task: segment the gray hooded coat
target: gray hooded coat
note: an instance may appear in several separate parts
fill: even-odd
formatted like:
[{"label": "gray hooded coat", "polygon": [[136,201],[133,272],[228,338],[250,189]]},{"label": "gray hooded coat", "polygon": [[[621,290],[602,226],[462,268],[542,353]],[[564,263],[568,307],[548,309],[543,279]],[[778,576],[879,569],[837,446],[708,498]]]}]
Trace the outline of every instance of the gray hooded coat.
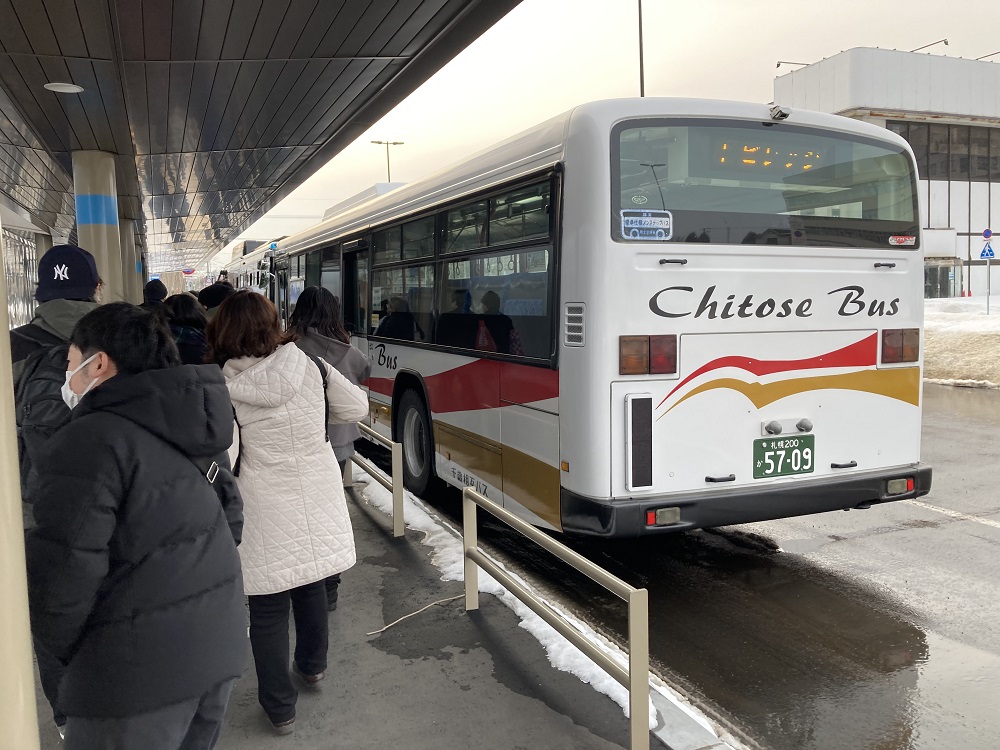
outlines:
[{"label": "gray hooded coat", "polygon": [[[295,342],[305,353],[321,358],[337,370],[354,385],[362,385],[370,377],[371,365],[367,356],[353,346],[322,335],[314,329],[309,329],[308,333]],[[344,462],[354,453],[353,442],[362,436],[359,428],[353,424],[329,424],[328,435],[338,462]]]}]

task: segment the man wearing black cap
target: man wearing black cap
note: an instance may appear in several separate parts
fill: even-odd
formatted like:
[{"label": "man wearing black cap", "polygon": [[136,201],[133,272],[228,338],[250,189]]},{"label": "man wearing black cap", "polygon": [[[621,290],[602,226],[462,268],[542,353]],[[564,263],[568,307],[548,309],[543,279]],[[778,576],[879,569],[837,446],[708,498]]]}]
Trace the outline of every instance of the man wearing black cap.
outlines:
[{"label": "man wearing black cap", "polygon": [[[15,386],[16,417],[24,529],[34,527],[32,504],[40,479],[35,467],[45,444],[52,435],[69,421],[70,411],[60,393],[65,380],[69,342],[75,326],[87,314],[96,308],[95,296],[100,280],[94,258],[89,252],[73,245],[58,245],[49,249],[39,261],[36,299],[39,303],[31,323],[11,330],[10,336]],[[43,690],[53,709],[53,718],[61,734],[67,718],[56,706],[59,682],[63,673],[63,666],[44,650],[36,647]]]},{"label": "man wearing black cap", "polygon": [[146,284],[143,291],[144,300],[140,307],[151,312],[163,312],[163,303],[166,298],[168,293],[165,285],[158,279],[153,279]]},{"label": "man wearing black cap", "polygon": [[39,304],[31,323],[11,330],[10,335],[15,384],[19,381],[25,360],[32,352],[68,342],[76,323],[97,305],[94,298],[100,280],[93,256],[87,251],[73,245],[58,245],[49,249],[39,262],[37,287],[35,297]]}]

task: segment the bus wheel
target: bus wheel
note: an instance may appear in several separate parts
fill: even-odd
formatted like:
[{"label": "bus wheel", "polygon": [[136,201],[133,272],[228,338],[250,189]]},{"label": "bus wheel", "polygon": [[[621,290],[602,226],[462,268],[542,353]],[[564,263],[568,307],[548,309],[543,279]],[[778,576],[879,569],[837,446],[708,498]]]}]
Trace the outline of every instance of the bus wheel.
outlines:
[{"label": "bus wheel", "polygon": [[419,393],[413,390],[407,390],[400,400],[397,427],[397,439],[403,445],[403,470],[405,487],[418,496],[423,496],[431,485],[434,448],[431,426],[424,400]]}]

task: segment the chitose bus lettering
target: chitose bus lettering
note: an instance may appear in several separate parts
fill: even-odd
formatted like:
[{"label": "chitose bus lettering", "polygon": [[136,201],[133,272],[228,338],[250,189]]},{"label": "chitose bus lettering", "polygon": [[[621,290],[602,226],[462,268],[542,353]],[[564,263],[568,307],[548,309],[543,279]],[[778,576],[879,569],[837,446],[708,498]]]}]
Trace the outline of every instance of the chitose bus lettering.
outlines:
[{"label": "chitose bus lettering", "polygon": [[[677,309],[682,309],[695,291],[692,287],[680,286],[669,287],[659,291],[649,299],[649,308],[655,314],[666,318],[701,317],[725,320],[735,318],[786,318],[792,316],[803,318],[811,317],[812,298],[775,300],[771,298],[760,300],[751,293],[743,295],[740,302],[735,301],[742,295],[738,293],[728,294],[723,301],[714,284],[706,290],[696,308],[681,312],[673,311],[675,305]],[[858,286],[849,286],[830,291],[826,295],[840,295],[837,316],[849,317],[867,312],[869,317],[893,316],[899,313],[899,297],[888,301],[875,299],[868,301],[865,296],[865,288]],[[673,297],[679,301],[672,304]]]},{"label": "chitose bus lettering", "polygon": [[923,263],[915,163],[906,142],[880,127],[839,117],[795,110],[776,121],[766,105],[645,97],[585,104],[421,181],[347,204],[321,224],[234,263],[229,274],[274,297],[286,318],[305,285],[324,285],[339,295],[353,340],[372,360],[370,425],[403,444],[406,486],[431,498],[438,482],[474,487],[534,524],[566,533],[624,537],[671,532],[873,505],[927,494],[932,470],[920,461]]}]

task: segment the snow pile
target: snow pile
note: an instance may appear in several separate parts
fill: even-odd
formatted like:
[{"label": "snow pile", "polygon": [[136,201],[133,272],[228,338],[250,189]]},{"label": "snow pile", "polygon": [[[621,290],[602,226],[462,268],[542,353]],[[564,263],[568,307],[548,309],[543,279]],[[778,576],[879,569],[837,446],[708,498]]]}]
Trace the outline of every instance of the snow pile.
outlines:
[{"label": "snow pile", "polygon": [[[483,570],[479,570],[479,591],[493,595],[513,610],[521,620],[521,626],[535,637],[546,651],[549,661],[555,668],[572,674],[618,704],[628,717],[628,691]],[[405,525],[424,534],[423,543],[432,548],[431,561],[442,573],[441,581],[464,581],[464,552],[461,532],[433,514],[421,500],[406,491],[404,506]],[[578,631],[621,666],[628,668],[628,655],[582,621],[562,610],[556,603],[545,601]],[[362,493],[362,497],[388,516],[392,511],[392,494],[375,482],[359,467],[353,466],[354,471],[369,482]],[[717,731],[709,721],[660,680],[654,677],[651,686],[709,731],[717,735]],[[651,731],[657,727],[657,711],[650,700],[649,710]],[[499,562],[493,561],[530,590],[530,585]]]},{"label": "snow pile", "polygon": [[924,375],[927,381],[949,385],[996,388],[1000,387],[1000,305],[1000,298],[990,300],[990,315],[986,316],[986,298],[958,298],[925,301]]}]

